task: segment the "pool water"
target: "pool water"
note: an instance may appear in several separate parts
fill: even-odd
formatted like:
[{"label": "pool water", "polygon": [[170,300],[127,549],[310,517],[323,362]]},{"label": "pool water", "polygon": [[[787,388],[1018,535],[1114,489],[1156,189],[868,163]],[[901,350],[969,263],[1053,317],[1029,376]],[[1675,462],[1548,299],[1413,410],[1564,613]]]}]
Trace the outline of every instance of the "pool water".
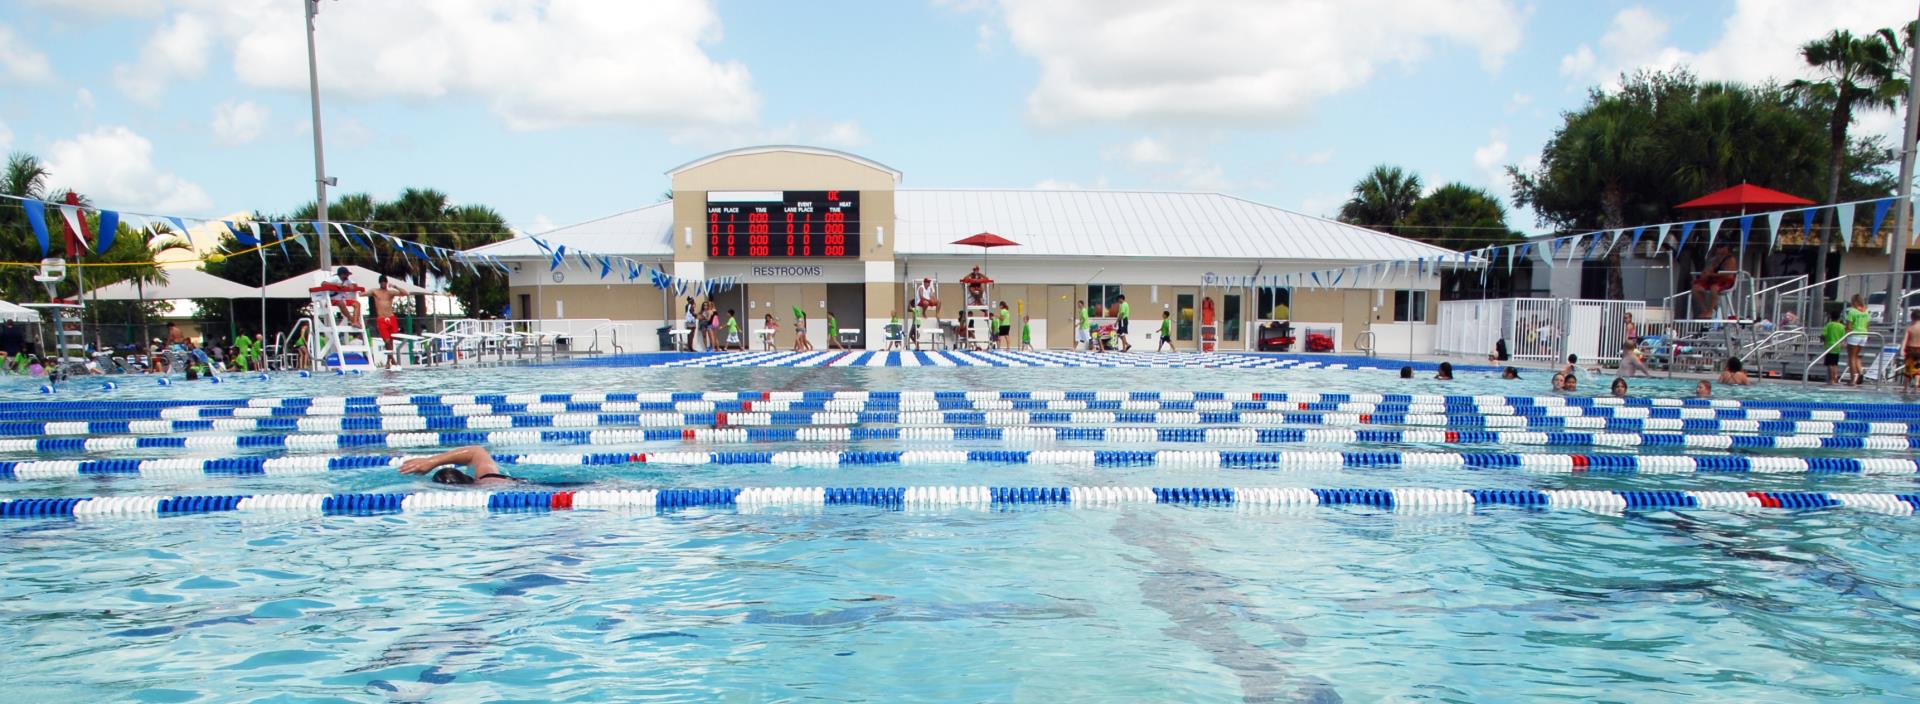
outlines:
[{"label": "pool water", "polygon": [[[860,506],[726,510],[429,513],[325,518],[233,513],[156,519],[0,520],[0,659],[14,700],[273,701],[833,700],[844,701],[1296,701],[1895,700],[1920,692],[1920,534],[1915,517],[1854,512],[1682,510],[1617,514],[1489,508],[1467,512],[1394,512],[1360,508],[1144,505],[1107,508],[892,509]],[[1451,383],[1369,371],[1153,369],[875,368],[672,369],[553,365],[159,385],[133,378],[111,392],[75,382],[53,395],[59,401],[419,394],[719,390],[1116,390],[1546,394],[1544,377],[1510,382],[1470,373]],[[512,467],[519,476],[613,487],[1009,485],[1527,488],[1913,492],[1914,476],[1771,474],[1599,475],[1400,468],[1238,470],[965,462],[932,465]],[[0,497],[441,490],[384,470],[294,476],[166,479],[91,477],[0,483]],[[1723,398],[1898,403],[1892,396],[1833,393],[1784,384],[1721,391]],[[900,449],[914,442],[792,443],[751,449]],[[1690,381],[1634,380],[1636,395],[1690,395]],[[0,401],[47,400],[24,381],[8,380]],[[1450,451],[1574,452],[1566,449],[1451,446]],[[143,450],[87,456],[142,458],[196,454]],[[686,448],[674,443],[633,443],[635,452]],[[1911,454],[1854,450],[1823,454],[1867,457]],[[1769,450],[1754,455],[1816,456],[1822,451]],[[1606,377],[1592,376],[1586,394],[1602,393]],[[1115,449],[1065,441],[1048,447]]]}]

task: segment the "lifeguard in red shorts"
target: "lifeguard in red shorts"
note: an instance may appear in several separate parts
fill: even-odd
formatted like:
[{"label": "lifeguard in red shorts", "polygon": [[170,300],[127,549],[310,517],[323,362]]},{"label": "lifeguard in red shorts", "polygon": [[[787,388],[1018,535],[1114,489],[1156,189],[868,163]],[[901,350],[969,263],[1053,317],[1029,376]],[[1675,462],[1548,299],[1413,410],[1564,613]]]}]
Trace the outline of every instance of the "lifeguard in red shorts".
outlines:
[{"label": "lifeguard in red shorts", "polygon": [[404,291],[391,283],[386,275],[382,274],[379,278],[377,287],[368,293],[376,315],[376,332],[385,344],[387,352],[387,366],[390,368],[398,366],[397,352],[393,340],[394,335],[399,332],[399,322],[395,314],[393,302],[396,297],[404,295]]}]

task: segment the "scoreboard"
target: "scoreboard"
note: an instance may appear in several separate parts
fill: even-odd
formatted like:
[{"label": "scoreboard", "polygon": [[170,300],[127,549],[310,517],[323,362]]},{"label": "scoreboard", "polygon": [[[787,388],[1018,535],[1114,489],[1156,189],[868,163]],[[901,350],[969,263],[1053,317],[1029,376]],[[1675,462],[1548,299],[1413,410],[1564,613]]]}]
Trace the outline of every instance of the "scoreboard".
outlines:
[{"label": "scoreboard", "polygon": [[709,258],[776,258],[857,257],[860,250],[858,191],[808,191],[707,192],[707,238]]}]

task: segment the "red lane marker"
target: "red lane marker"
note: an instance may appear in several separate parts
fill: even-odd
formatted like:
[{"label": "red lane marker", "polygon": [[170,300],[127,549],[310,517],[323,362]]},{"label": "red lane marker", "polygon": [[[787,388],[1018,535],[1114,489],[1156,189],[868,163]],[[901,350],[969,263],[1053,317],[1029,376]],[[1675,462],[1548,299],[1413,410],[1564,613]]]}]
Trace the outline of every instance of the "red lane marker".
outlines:
[{"label": "red lane marker", "polygon": [[717,412],[716,417],[715,428],[725,428],[728,424],[728,414],[725,412]]},{"label": "red lane marker", "polygon": [[1778,499],[1764,492],[1750,491],[1747,495],[1760,501],[1762,506],[1768,508],[1781,508],[1782,506]]},{"label": "red lane marker", "polygon": [[550,503],[550,510],[570,510],[572,507],[572,502],[573,492],[567,491],[553,493]]},{"label": "red lane marker", "polygon": [[1371,424],[1371,414],[1359,414],[1359,422],[1362,424]]},{"label": "red lane marker", "polygon": [[1252,395],[1252,401],[1259,401],[1263,400],[1261,392],[1254,392]]},{"label": "red lane marker", "polygon": [[1304,402],[1297,402],[1297,410],[1304,411],[1308,410],[1309,404]]},{"label": "red lane marker", "polygon": [[1445,431],[1445,442],[1450,443],[1459,443],[1459,436],[1457,431]]},{"label": "red lane marker", "polygon": [[1585,473],[1590,463],[1588,456],[1576,454],[1571,456],[1573,472],[1578,473]]},{"label": "red lane marker", "polygon": [[771,400],[770,391],[762,391],[760,400]]},{"label": "red lane marker", "polygon": [[634,453],[629,455],[628,460],[629,462],[638,463],[644,463],[646,460],[646,455],[643,453]]},{"label": "red lane marker", "polygon": [[753,409],[753,401],[741,401],[742,408],[742,412],[751,412]]},{"label": "red lane marker", "polygon": [[691,428],[687,428],[682,430],[683,439],[690,441],[695,440],[696,436],[695,429]]}]

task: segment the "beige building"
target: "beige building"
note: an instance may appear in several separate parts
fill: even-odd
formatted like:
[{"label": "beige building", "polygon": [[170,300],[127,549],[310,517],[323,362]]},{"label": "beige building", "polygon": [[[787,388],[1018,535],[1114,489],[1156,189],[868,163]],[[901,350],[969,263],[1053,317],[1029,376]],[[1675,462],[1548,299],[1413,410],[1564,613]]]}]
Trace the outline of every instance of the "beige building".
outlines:
[{"label": "beige building", "polygon": [[[680,321],[687,297],[655,288],[646,278],[628,282],[625,268],[580,261],[573,253],[620,256],[692,281],[734,277],[741,285],[708,295],[722,311],[734,310],[747,339],[755,343],[768,313],[776,318],[775,346],[791,346],[796,307],[809,315],[808,335],[816,347],[826,347],[826,315],[832,313],[843,329],[861,329],[856,346],[879,350],[889,317],[906,312],[908,295],[930,278],[943,305],[939,317],[952,321],[964,296],[960,279],[979,264],[995,282],[988,296],[1030,321],[1035,347],[1072,348],[1072,322],[1078,301],[1111,307],[1124,294],[1131,308],[1132,344],[1151,350],[1163,312],[1171,316],[1181,348],[1191,350],[1212,307],[1222,350],[1254,349],[1261,323],[1283,315],[1298,332],[1322,332],[1343,352],[1365,343],[1384,353],[1430,350],[1439,281],[1436,273],[1347,278],[1316,287],[1226,287],[1223,282],[1449,254],[1443,248],[1215,193],[1112,191],[904,189],[901,172],[861,156],[815,147],[765,145],[714,154],[671,169],[672,199],[538,235],[548,246],[565,246],[569,255],[558,269],[529,237],[476,249],[509,262],[512,316],[576,330],[585,325],[623,328],[626,351],[656,349],[656,327]],[[983,231],[1020,243],[987,251],[950,243]]]}]

